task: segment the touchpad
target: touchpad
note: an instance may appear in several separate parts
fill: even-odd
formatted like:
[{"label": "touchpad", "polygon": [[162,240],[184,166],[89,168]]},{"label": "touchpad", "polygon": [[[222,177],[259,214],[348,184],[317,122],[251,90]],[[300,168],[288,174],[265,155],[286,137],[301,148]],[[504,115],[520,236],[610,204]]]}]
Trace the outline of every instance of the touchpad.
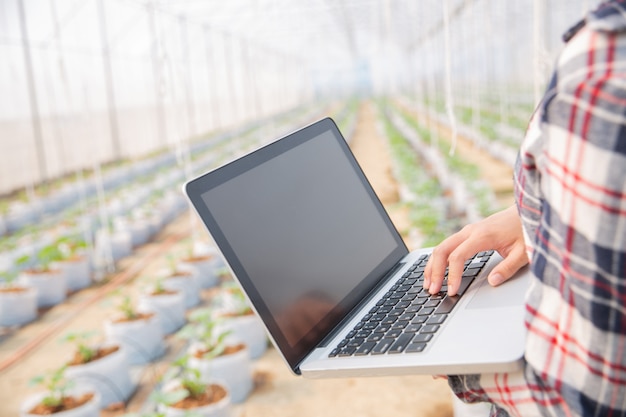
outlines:
[{"label": "touchpad", "polygon": [[511,278],[502,284],[496,287],[491,286],[485,278],[480,285],[480,287],[468,304],[466,308],[471,309],[498,308],[516,306],[524,303],[527,290],[530,284],[530,274],[527,266],[519,271]]}]

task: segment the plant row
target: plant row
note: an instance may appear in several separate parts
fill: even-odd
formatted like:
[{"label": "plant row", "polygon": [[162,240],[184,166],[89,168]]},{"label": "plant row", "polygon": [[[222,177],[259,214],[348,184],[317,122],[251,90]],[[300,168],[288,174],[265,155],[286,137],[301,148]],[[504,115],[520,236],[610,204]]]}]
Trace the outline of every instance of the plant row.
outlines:
[{"label": "plant row", "polygon": [[412,225],[419,230],[424,240],[420,245],[430,246],[438,244],[442,239],[459,229],[464,223],[477,221],[497,209],[493,194],[487,185],[480,181],[476,167],[447,152],[445,141],[435,141],[426,127],[420,125],[414,117],[388,102],[382,102],[379,106],[384,119],[385,135],[388,139],[395,165],[395,175],[400,183],[402,200],[409,205]]},{"label": "plant row", "polygon": [[[24,400],[22,415],[50,413],[64,417],[67,411],[72,417],[99,415],[100,409],[119,403],[128,403],[137,387],[132,367],[144,368],[161,359],[166,352],[166,336],[171,334],[186,341],[158,382],[155,390],[144,410],[146,415],[186,415],[192,408],[197,415],[226,415],[231,403],[243,402],[253,389],[251,360],[261,357],[268,345],[263,327],[246,302],[240,290],[231,280],[211,247],[197,239],[188,239],[183,256],[169,255],[167,265],[157,277],[138,280],[140,289],[136,297],[131,297],[129,288],[116,294],[117,314],[104,322],[104,342],[92,344],[95,332],[71,333],[63,338],[74,345],[70,358],[45,375],[35,378],[34,382],[46,386],[46,391]],[[213,152],[204,158],[195,158],[188,166],[190,172],[204,171],[209,163],[214,165],[268,139],[268,133],[250,130],[237,141],[225,142],[220,154]],[[55,250],[42,250],[38,256],[48,259],[56,256],[55,251],[81,253],[85,245],[77,239],[64,239]],[[335,118],[343,123],[352,113],[344,108]],[[211,293],[208,309],[205,304],[207,290]],[[311,111],[303,113],[305,118],[311,118]],[[45,290],[46,297],[53,292]]]},{"label": "plant row", "polygon": [[[507,120],[502,120],[502,115],[493,109],[480,107],[477,114],[476,109],[466,105],[459,105],[454,108],[456,127],[459,133],[471,140],[476,147],[484,150],[497,159],[509,165],[514,166],[519,146],[525,134],[525,128],[532,112],[532,107],[528,105],[521,105],[516,110],[514,115],[509,116]],[[406,106],[414,109],[418,112],[426,115],[438,124],[451,127],[451,122],[443,101],[425,103],[405,97],[398,98]]]},{"label": "plant row", "polygon": [[[207,251],[204,255],[185,255],[176,260],[170,255],[166,266],[156,276],[140,280],[136,297],[130,295],[130,288],[112,295],[115,299],[115,309],[103,323],[104,337],[96,338],[98,330],[67,334],[61,339],[71,345],[66,358],[49,371],[34,377],[32,383],[45,389],[24,399],[21,408],[21,417],[53,414],[57,416],[88,417],[99,416],[102,409],[129,402],[137,390],[141,374],[153,375],[155,388],[147,403],[140,405],[146,415],[181,416],[193,411],[199,416],[227,415],[231,404],[244,402],[253,390],[253,361],[263,355],[267,348],[267,337],[260,321],[254,314],[237,285],[232,281],[218,258]],[[162,359],[169,349],[172,358],[163,373],[153,363]]]},{"label": "plant row", "polygon": [[[119,170],[112,174],[121,185],[113,187],[105,199],[101,193],[76,204],[81,207],[64,210],[62,218],[55,218],[54,222],[21,229],[24,233],[6,237],[0,250],[0,327],[20,326],[37,318],[41,308],[48,308],[63,302],[68,294],[85,288],[114,271],[118,262],[132,254],[135,249],[146,243],[188,207],[180,189],[186,176],[196,175],[271,137],[275,132],[261,131],[260,125],[256,124],[224,134],[205,143],[196,144],[189,150],[189,157],[182,168],[177,165],[169,167],[160,166],[163,158],[154,159],[159,172],[136,176],[121,176]],[[305,120],[320,110],[313,108],[300,111],[290,116]],[[275,128],[296,123],[293,119],[283,117],[276,123]],[[141,172],[152,171],[142,164]]]}]

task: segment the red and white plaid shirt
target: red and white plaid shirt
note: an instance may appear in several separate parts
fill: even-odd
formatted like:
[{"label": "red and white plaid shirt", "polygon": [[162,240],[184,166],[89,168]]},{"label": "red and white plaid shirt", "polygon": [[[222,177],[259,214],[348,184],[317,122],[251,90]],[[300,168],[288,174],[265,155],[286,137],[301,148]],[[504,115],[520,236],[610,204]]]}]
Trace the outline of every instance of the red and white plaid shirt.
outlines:
[{"label": "red and white plaid shirt", "polygon": [[449,376],[450,387],[462,399],[469,402],[487,401],[493,403],[491,416],[626,416],[626,0],[615,0],[605,4],[586,17],[586,22],[568,42],[559,58],[551,84],[530,125],[517,162],[515,178],[517,204],[523,223],[533,279],[527,298],[526,324],[528,329],[524,371],[516,373]]}]

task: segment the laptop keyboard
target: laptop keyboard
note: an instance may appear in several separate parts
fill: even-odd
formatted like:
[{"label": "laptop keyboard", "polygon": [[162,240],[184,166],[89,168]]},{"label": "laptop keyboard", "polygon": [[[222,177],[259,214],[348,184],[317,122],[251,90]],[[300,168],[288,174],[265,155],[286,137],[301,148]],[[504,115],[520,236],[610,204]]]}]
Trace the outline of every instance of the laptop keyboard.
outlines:
[{"label": "laptop keyboard", "polygon": [[345,337],[328,356],[337,357],[385,354],[396,354],[404,352],[422,352],[439,329],[474,279],[480,272],[494,251],[483,251],[466,261],[460,288],[457,295],[451,297],[446,294],[447,288],[445,280],[440,292],[433,295],[423,288],[423,274],[429,255],[422,255]]}]

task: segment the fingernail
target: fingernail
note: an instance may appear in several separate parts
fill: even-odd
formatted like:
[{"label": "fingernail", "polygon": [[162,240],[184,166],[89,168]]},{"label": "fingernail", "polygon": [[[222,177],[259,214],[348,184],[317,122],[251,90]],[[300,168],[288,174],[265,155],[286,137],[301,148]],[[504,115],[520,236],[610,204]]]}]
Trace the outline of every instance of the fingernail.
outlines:
[{"label": "fingernail", "polygon": [[423,288],[425,288],[425,289],[430,287],[431,282],[429,278],[425,278],[423,284]]},{"label": "fingernail", "polygon": [[498,273],[494,273],[488,277],[488,280],[490,284],[496,286],[500,284],[504,281],[504,278],[502,274]]}]

